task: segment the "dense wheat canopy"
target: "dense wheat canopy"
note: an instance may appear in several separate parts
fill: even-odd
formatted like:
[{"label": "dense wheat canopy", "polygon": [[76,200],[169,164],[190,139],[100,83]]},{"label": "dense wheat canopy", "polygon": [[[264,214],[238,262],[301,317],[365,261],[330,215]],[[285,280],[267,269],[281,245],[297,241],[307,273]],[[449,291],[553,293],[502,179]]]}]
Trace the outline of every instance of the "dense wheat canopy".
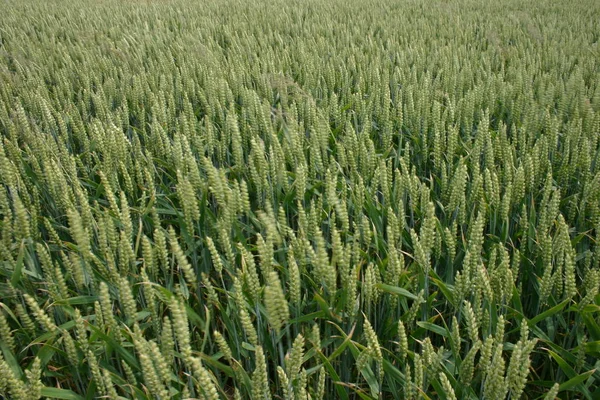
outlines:
[{"label": "dense wheat canopy", "polygon": [[0,399],[122,399],[598,399],[600,390],[600,1],[573,2],[502,0],[290,0],[164,0],[41,1],[4,0],[0,12]]}]

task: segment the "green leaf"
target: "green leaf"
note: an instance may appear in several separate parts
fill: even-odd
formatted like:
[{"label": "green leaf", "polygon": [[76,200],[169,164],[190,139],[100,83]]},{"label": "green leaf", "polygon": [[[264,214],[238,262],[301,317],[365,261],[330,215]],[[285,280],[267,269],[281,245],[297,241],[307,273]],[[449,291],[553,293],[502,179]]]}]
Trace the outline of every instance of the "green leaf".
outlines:
[{"label": "green leaf", "polygon": [[[370,388],[373,395],[376,396],[376,394],[380,392],[380,386],[377,378],[368,364],[360,372],[367,382]],[[361,350],[357,347],[355,342],[349,340],[349,346],[354,357],[356,361],[360,354]],[[341,328],[334,324],[334,325],[345,340],[348,336]],[[364,350],[364,346],[362,346]],[[329,363],[329,361],[326,362]]]},{"label": "green leaf", "polygon": [[547,350],[550,355],[555,359],[561,369],[570,379],[566,382],[560,385],[560,390],[569,390],[578,385],[578,389],[587,399],[591,398],[591,394],[587,388],[580,385],[584,381],[596,371],[592,370],[582,374],[578,375],[574,369],[559,355],[551,350]]},{"label": "green leaf", "polygon": [[444,337],[448,337],[448,333],[446,329],[440,326],[434,324],[430,322],[423,321],[419,321],[418,320],[417,325],[427,330],[431,331],[440,335]]},{"label": "green leaf", "polygon": [[[327,370],[329,374],[331,379],[334,383],[342,381],[339,376],[325,355],[321,351],[317,351],[317,354],[322,361],[324,366]],[[336,384],[336,390],[339,398],[343,399],[348,400],[348,396],[346,392],[342,386]]]},{"label": "green leaf", "polygon": [[90,304],[92,304],[100,298],[97,296],[76,296],[66,299],[62,299],[56,302],[56,304],[81,305]]},{"label": "green leaf", "polygon": [[253,345],[247,342],[242,342],[242,348],[253,352],[256,351],[256,347]]},{"label": "green leaf", "polygon": [[70,390],[58,388],[47,387],[43,387],[41,390],[42,397],[53,399],[76,400],[84,400],[84,397],[81,396]]},{"label": "green leaf", "polygon": [[559,388],[559,391],[571,390],[572,389],[579,385],[589,378],[596,371],[595,369],[583,373],[572,378],[566,382],[562,383]]},{"label": "green leaf", "polygon": [[593,340],[596,341],[600,340],[600,327],[597,322],[590,314],[586,313],[582,313],[581,315],[583,319],[585,324],[588,329]]},{"label": "green leaf", "polygon": [[415,300],[417,299],[417,296],[411,293],[407,290],[403,288],[398,287],[385,284],[381,283],[380,283],[376,285],[376,287],[386,292],[406,297]]},{"label": "green leaf", "polygon": [[592,354],[596,357],[600,358],[600,341],[592,341],[594,342],[590,342],[586,343],[584,348],[586,353]]},{"label": "green leaf", "polygon": [[558,364],[561,369],[567,376],[567,377],[572,378],[576,376],[577,375],[575,370],[559,355],[553,351],[551,350],[547,350],[548,352],[554,359]]},{"label": "green leaf", "polygon": [[128,351],[119,343],[110,336],[107,335],[95,326],[90,324],[89,326],[91,330],[112,347],[116,352],[120,354],[123,359],[132,367],[138,370],[140,370],[139,364],[135,356]]},{"label": "green leaf", "polygon": [[324,317],[328,314],[325,312],[321,310],[316,312],[300,316],[300,317],[290,320],[289,325],[303,322],[313,321]]},{"label": "green leaf", "polygon": [[23,372],[12,352],[8,347],[8,346],[4,341],[0,341],[0,347],[4,356],[5,361],[11,369],[17,378],[20,378],[23,374]]},{"label": "green leaf", "polygon": [[317,302],[321,308],[323,312],[327,315],[330,320],[334,320],[338,322],[342,322],[338,316],[334,315],[331,309],[329,302],[323,298],[320,294],[316,293],[315,292],[314,297],[314,298]]},{"label": "green leaf", "polygon": [[453,294],[453,286],[445,283],[441,280],[437,274],[432,269],[430,272],[430,278],[433,283],[438,287],[444,296],[446,301],[452,305],[456,306]]},{"label": "green leaf", "polygon": [[[328,361],[331,362],[340,355],[341,355],[346,348],[351,342],[351,339],[353,335],[356,324],[354,324],[350,332],[346,338],[345,338],[343,343],[329,356]],[[335,326],[338,330],[342,329],[336,325],[333,322],[329,321],[333,326],[334,324]]]},{"label": "green leaf", "polygon": [[569,304],[570,300],[568,299],[549,309],[533,318],[528,321],[528,325],[531,327],[541,321],[542,321],[547,318],[558,313],[563,310],[566,305]]},{"label": "green leaf", "polygon": [[16,262],[14,270],[11,276],[11,282],[12,286],[16,286],[21,279],[24,265],[25,244],[23,240],[20,245],[19,253]]},{"label": "green leaf", "polygon": [[[373,400],[377,398],[372,396],[371,396],[362,389],[352,384],[343,384],[343,385],[348,387],[356,393],[361,399],[366,400]],[[337,384],[342,385],[342,382]]]}]

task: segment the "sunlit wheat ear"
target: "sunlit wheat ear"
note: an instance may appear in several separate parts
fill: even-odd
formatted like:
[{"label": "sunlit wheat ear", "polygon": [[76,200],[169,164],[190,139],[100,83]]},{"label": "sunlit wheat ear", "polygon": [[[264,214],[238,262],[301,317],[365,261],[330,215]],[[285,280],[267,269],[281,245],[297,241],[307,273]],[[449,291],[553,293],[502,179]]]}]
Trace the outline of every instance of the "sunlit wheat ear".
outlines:
[{"label": "sunlit wheat ear", "polygon": [[[0,397],[19,400],[46,397],[77,398],[269,398],[303,400],[322,398],[519,398],[592,397],[597,386],[595,305],[600,287],[600,163],[600,95],[595,54],[589,50],[599,10],[591,0],[539,7],[519,3],[518,18],[505,18],[515,6],[508,0],[478,3],[461,0],[438,7],[423,7],[422,1],[405,2],[399,14],[392,2],[314,2],[308,8],[289,3],[283,13],[275,2],[196,3],[184,0],[171,4],[99,3],[73,11],[65,3],[15,2],[2,10],[0,77]],[[457,26],[475,34],[457,35]]]},{"label": "sunlit wheat ear", "polygon": [[26,239],[31,237],[30,217],[28,212],[19,195],[15,192],[13,199],[14,215],[15,225],[18,229],[17,232],[19,235],[20,239]]},{"label": "sunlit wheat ear", "polygon": [[300,334],[298,334],[293,343],[292,348],[289,353],[286,357],[287,371],[288,376],[296,376],[300,371],[302,365],[302,361],[304,352],[304,346],[305,342],[304,337]]},{"label": "sunlit wheat ear", "polygon": [[555,383],[547,393],[544,397],[544,400],[555,400],[559,391],[560,387],[561,386],[557,383]]},{"label": "sunlit wheat ear", "polygon": [[192,287],[197,287],[197,279],[196,274],[193,268],[180,245],[175,232],[172,226],[169,231],[169,239],[171,246],[171,250],[174,256],[177,263],[177,267],[183,272],[183,275],[188,284]]},{"label": "sunlit wheat ear", "polygon": [[270,272],[265,290],[265,304],[268,318],[270,323],[277,332],[286,324],[290,317],[289,310],[289,306],[282,289],[280,280],[277,272],[272,271]]},{"label": "sunlit wheat ear", "polygon": [[258,273],[257,274],[256,264],[254,260],[254,256],[250,252],[245,249],[241,243],[237,243],[237,247],[241,254],[242,270],[244,279],[250,291],[251,297],[254,301],[258,301],[260,294],[261,289],[261,285]]},{"label": "sunlit wheat ear", "polygon": [[216,270],[219,274],[221,274],[223,269],[223,264],[220,257],[219,253],[211,237],[206,237],[206,242],[212,258],[213,264]]},{"label": "sunlit wheat ear", "polygon": [[27,304],[31,310],[36,320],[45,330],[55,333],[58,329],[58,328],[52,318],[40,307],[35,298],[28,294],[24,294],[23,296],[25,299]]},{"label": "sunlit wheat ear", "polygon": [[91,251],[89,234],[84,227],[82,222],[81,217],[78,212],[74,209],[70,209],[68,212],[69,223],[71,236],[73,237],[82,255],[86,259],[91,259]]},{"label": "sunlit wheat ear", "polygon": [[219,305],[219,298],[217,293],[211,281],[209,276],[205,273],[201,274],[202,283],[205,289],[207,294],[207,298],[210,303],[216,307],[220,306]]},{"label": "sunlit wheat ear", "polygon": [[372,355],[373,359],[376,361],[379,378],[380,381],[383,381],[384,372],[383,369],[383,356],[380,345],[378,340],[377,335],[370,323],[366,318],[364,328],[369,351]]},{"label": "sunlit wheat ear", "polygon": [[502,344],[498,343],[494,348],[490,365],[486,375],[485,382],[484,395],[488,398],[504,398],[508,390],[504,380],[505,362],[502,353]]},{"label": "sunlit wheat ear", "polygon": [[243,296],[242,286],[239,280],[234,276],[234,287],[235,293],[233,294],[238,310],[239,319],[243,330],[248,340],[251,344],[258,345],[258,335],[246,308],[245,300]]},{"label": "sunlit wheat ear", "polygon": [[94,353],[90,349],[86,356],[86,361],[89,367],[90,372],[94,382],[96,384],[97,388],[101,393],[105,393],[104,383],[98,362],[98,360]]},{"label": "sunlit wheat ear", "polygon": [[325,388],[326,374],[324,368],[325,367],[321,367],[319,371],[317,386],[317,389],[315,395],[315,399],[320,399],[320,400],[324,399],[325,393]]},{"label": "sunlit wheat ear", "polygon": [[218,346],[221,352],[227,361],[231,363],[233,358],[231,349],[225,338],[220,332],[216,331],[213,332],[214,336]]},{"label": "sunlit wheat ear", "polygon": [[475,358],[478,352],[481,347],[481,341],[476,341],[473,345],[467,354],[464,358],[461,364],[459,372],[459,381],[464,385],[469,386],[471,383],[474,376],[475,368]]},{"label": "sunlit wheat ear", "polygon": [[168,394],[164,386],[161,381],[152,359],[150,347],[147,341],[141,337],[141,332],[138,325],[134,326],[136,339],[134,341],[136,350],[139,354],[139,358],[142,369],[144,380],[151,391],[160,395],[163,396]]},{"label": "sunlit wheat ear", "polygon": [[190,334],[187,316],[184,305],[180,299],[174,298],[170,301],[169,307],[171,312],[171,316],[173,320],[173,329],[177,340],[177,344],[179,351],[184,357],[184,361],[190,360],[192,353],[190,342]]},{"label": "sunlit wheat ear", "polygon": [[134,299],[130,284],[128,279],[122,277],[119,281],[119,294],[121,306],[125,313],[125,315],[129,321],[134,321],[136,316],[136,308],[137,310],[135,299]]},{"label": "sunlit wheat ear", "polygon": [[479,332],[479,322],[473,309],[470,302],[465,300],[463,304],[464,304],[463,308],[464,310],[467,328],[470,340],[474,343],[478,340]]},{"label": "sunlit wheat ear", "polygon": [[405,327],[402,321],[398,321],[398,335],[399,339],[398,346],[398,350],[400,359],[404,360],[406,357],[408,353],[408,339]]},{"label": "sunlit wheat ear", "polygon": [[297,397],[299,400],[301,399],[305,400],[309,399],[307,389],[307,382],[308,384],[307,374],[305,369],[303,369],[300,373],[296,387]]},{"label": "sunlit wheat ear", "polygon": [[268,374],[266,362],[262,346],[257,346],[255,353],[255,369],[252,375],[252,394],[253,398],[267,399],[271,398],[269,382],[268,381]]},{"label": "sunlit wheat ear", "polygon": [[447,399],[452,400],[456,400],[457,398],[453,387],[447,376],[443,373],[440,372],[439,377]]},{"label": "sunlit wheat ear", "polygon": [[291,383],[288,378],[286,374],[284,369],[280,366],[277,366],[277,374],[282,386],[283,398],[286,399],[294,399],[294,394],[292,386],[291,388]]},{"label": "sunlit wheat ear", "polygon": [[142,238],[142,254],[144,266],[148,272],[150,276],[156,276],[157,269],[156,259],[150,239],[145,235]]},{"label": "sunlit wheat ear", "polygon": [[289,295],[292,305],[299,306],[301,299],[301,278],[299,269],[298,265],[294,256],[294,251],[291,245],[288,251],[288,273]]},{"label": "sunlit wheat ear", "polygon": [[75,365],[79,365],[79,360],[75,342],[71,336],[67,331],[63,331],[62,338],[63,344],[66,351],[69,362]]},{"label": "sunlit wheat ear", "polygon": [[196,221],[200,218],[200,213],[196,196],[194,189],[189,180],[183,177],[181,171],[177,171],[177,193],[181,204],[183,208],[183,213],[187,228],[190,234],[193,234],[195,228],[194,225]]},{"label": "sunlit wheat ear", "polygon": [[117,392],[112,381],[111,375],[109,371],[105,369],[102,372],[102,377],[103,379],[107,397],[112,398],[117,398],[118,396]]},{"label": "sunlit wheat ear", "polygon": [[170,381],[171,374],[170,367],[156,342],[154,341],[148,342],[150,354],[156,368],[158,375],[164,384],[168,385]]},{"label": "sunlit wheat ear", "polygon": [[18,400],[25,400],[30,398],[26,385],[19,379],[14,376],[12,370],[6,362],[3,357],[0,356],[0,371],[1,375],[0,382],[0,393],[10,394],[14,398]]},{"label": "sunlit wheat ear", "polygon": [[593,269],[589,269],[585,276],[585,296],[580,300],[579,305],[580,309],[592,303],[593,303],[593,299],[597,296],[600,291],[600,270]]},{"label": "sunlit wheat ear", "polygon": [[0,337],[10,350],[13,351],[15,350],[15,340],[12,334],[11,329],[5,315],[4,311],[0,310]]}]

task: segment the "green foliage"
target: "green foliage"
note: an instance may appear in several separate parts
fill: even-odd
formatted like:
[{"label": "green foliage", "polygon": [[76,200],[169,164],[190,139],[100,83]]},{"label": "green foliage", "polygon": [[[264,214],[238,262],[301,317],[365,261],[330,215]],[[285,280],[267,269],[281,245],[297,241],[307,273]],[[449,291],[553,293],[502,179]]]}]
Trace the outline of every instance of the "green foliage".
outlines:
[{"label": "green foliage", "polygon": [[0,12],[0,398],[271,399],[505,399],[599,398],[600,394],[600,162],[600,3],[501,0],[269,1],[26,1],[6,0]]}]

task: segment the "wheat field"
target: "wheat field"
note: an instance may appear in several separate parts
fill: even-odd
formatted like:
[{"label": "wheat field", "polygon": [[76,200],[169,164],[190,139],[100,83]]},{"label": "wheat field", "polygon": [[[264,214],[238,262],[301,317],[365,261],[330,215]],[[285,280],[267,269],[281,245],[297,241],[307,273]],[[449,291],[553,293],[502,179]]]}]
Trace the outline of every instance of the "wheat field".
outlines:
[{"label": "wheat field", "polygon": [[502,0],[254,0],[95,0],[2,0],[0,14],[0,399],[270,399],[274,400],[369,399],[600,399],[600,1],[575,2]]}]

